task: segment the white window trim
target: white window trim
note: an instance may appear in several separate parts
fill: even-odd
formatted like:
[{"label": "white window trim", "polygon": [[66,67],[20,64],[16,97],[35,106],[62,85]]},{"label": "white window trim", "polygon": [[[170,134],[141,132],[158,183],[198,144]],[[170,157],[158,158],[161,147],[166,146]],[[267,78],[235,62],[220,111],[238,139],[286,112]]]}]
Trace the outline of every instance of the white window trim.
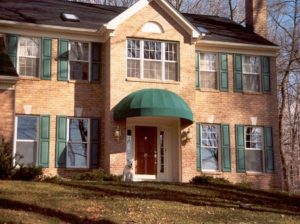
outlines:
[{"label": "white window trim", "polygon": [[[219,60],[219,54],[218,52],[202,51],[196,51],[196,53],[198,52],[199,67],[198,76],[200,87],[200,89],[205,90],[218,90],[220,89],[219,78],[219,67],[220,69]],[[201,67],[201,54],[216,54],[216,70],[202,70]],[[215,72],[216,74],[216,88],[213,88],[201,87],[201,72]]]},{"label": "white window trim", "polygon": [[[259,90],[258,91],[250,90],[245,90],[243,87],[243,92],[257,93],[262,92],[262,63],[261,56],[257,55],[252,55],[242,54],[242,83],[244,87],[244,80],[243,82],[244,75],[255,75],[259,76],[258,81],[258,86]],[[259,67],[259,73],[256,73],[244,72],[243,66],[244,62],[244,57],[258,57],[259,59],[259,64],[260,62]]]},{"label": "white window trim", "polygon": [[[86,82],[86,81],[90,82],[91,80],[92,65],[91,58],[91,51],[92,49],[91,42],[82,41],[76,40],[68,40],[68,50],[69,54],[68,63],[68,79],[69,81],[82,82]],[[81,80],[71,79],[70,74],[71,68],[70,63],[71,61],[82,62],[87,62],[88,64],[88,79],[86,80]],[[71,42],[76,42],[87,43],[88,45],[88,61],[82,60],[70,60],[71,44]]]},{"label": "white window trim", "polygon": [[[264,173],[265,171],[265,162],[264,145],[264,128],[261,126],[251,125],[249,125],[244,127],[244,132],[245,140],[244,138],[245,150],[245,167],[246,173],[252,174],[259,173]],[[253,171],[247,170],[246,161],[246,151],[262,151],[262,170],[260,171]],[[261,134],[262,138],[261,145],[262,145],[261,149],[253,148],[247,148],[246,145],[246,137],[247,133],[246,132],[247,128],[261,128],[262,130]]]},{"label": "white window trim", "polygon": [[[36,142],[37,144],[37,158],[36,165],[38,164],[39,152],[39,137],[40,129],[39,122],[40,122],[38,118],[39,118],[39,116],[29,115],[25,115],[21,114],[19,115],[15,115],[15,125],[14,132],[13,149],[13,165],[16,165],[16,161],[15,159],[17,143],[18,141],[23,142]],[[18,120],[18,117],[23,117],[21,116],[26,117],[33,117],[37,118],[37,131],[36,140],[27,140],[17,139]]]},{"label": "white window trim", "polygon": [[[179,70],[179,44],[176,42],[168,41],[154,40],[148,39],[128,38],[126,41],[125,56],[126,54],[126,69],[125,67],[126,73],[126,78],[137,78],[143,80],[149,80],[168,81],[173,81],[178,82],[180,81]],[[162,64],[162,77],[161,79],[157,79],[145,78],[144,75],[144,61],[152,61],[161,62]],[[144,56],[144,42],[146,41],[154,42],[158,42],[162,43],[161,48],[161,53],[162,55],[161,60],[151,59],[145,59]],[[128,40],[136,40],[140,41],[140,58],[138,58],[128,57]],[[129,77],[128,74],[128,60],[139,60],[140,62],[140,77]],[[176,44],[177,57],[177,61],[170,61],[165,59],[165,44],[167,43]],[[177,80],[166,79],[165,66],[166,61],[168,63],[173,63],[171,62],[177,63],[177,72],[176,76]]]},{"label": "white window trim", "polygon": [[73,143],[80,143],[87,144],[87,166],[68,166],[68,156],[66,155],[66,168],[71,169],[86,169],[90,168],[90,146],[91,142],[90,135],[90,128],[91,122],[90,124],[90,119],[85,117],[68,117],[67,120],[67,133],[66,131],[67,136],[67,140],[66,145],[67,143],[67,149],[66,153],[67,155],[69,148],[70,138],[69,134],[70,120],[73,119],[84,119],[88,120],[88,137],[87,135],[88,142],[70,142]]},{"label": "white window trim", "polygon": [[[20,62],[19,63],[20,51],[20,37],[29,38],[37,38],[39,41],[39,46],[40,48],[38,52],[39,53],[38,57],[30,56],[26,56],[27,58],[39,58],[38,74],[36,76],[32,76],[20,75],[20,77],[36,78],[40,78],[41,77],[42,67],[41,65],[42,61],[42,42],[40,37],[33,36],[29,36],[21,35],[23,36],[18,36],[17,41],[17,56],[16,54],[17,59],[16,68],[17,74],[20,74],[20,70],[19,66]],[[21,56],[21,57],[25,57],[25,56]]]},{"label": "white window trim", "polygon": [[[200,156],[201,170],[204,172],[215,172],[213,173],[220,172],[222,170],[221,167],[222,166],[221,161],[222,157],[221,159],[221,125],[219,124],[212,124],[205,123],[201,124],[200,133],[201,138],[199,139],[201,140],[200,145]],[[202,158],[202,126],[203,125],[217,126],[218,130],[218,147],[203,147],[204,148],[217,148],[218,150],[218,159],[217,164],[218,162],[218,168],[216,169],[203,169]]]}]

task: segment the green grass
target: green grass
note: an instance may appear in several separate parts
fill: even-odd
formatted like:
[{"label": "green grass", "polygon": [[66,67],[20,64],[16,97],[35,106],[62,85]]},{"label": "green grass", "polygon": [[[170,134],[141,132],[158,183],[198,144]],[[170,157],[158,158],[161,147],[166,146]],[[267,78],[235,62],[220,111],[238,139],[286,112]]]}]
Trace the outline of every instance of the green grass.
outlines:
[{"label": "green grass", "polygon": [[43,182],[0,181],[0,223],[126,223],[130,224],[137,223],[232,223],[300,223],[300,197],[276,192],[254,190],[228,185],[209,185],[195,186],[188,184],[174,184],[145,182],[141,183],[123,183],[107,182],[101,183],[95,182],[66,181],[49,183]]}]

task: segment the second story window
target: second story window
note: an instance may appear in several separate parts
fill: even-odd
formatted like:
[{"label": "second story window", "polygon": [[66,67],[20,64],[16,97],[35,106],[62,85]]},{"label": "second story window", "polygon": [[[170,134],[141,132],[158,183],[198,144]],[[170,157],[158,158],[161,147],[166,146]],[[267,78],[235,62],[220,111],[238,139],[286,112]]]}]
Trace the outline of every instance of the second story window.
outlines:
[{"label": "second story window", "polygon": [[200,82],[201,88],[208,89],[216,89],[218,88],[217,81],[217,76],[218,72],[217,71],[217,54],[215,53],[200,53]]},{"label": "second story window", "polygon": [[70,41],[70,54],[69,58],[70,68],[70,80],[88,80],[89,76],[89,44],[87,43],[82,42]]},{"label": "second story window", "polygon": [[260,57],[258,56],[242,56],[242,60],[243,82],[243,89],[246,91],[260,92],[260,78],[261,68]]},{"label": "second story window", "polygon": [[18,66],[19,74],[22,76],[38,77],[39,75],[40,55],[40,40],[39,38],[27,37],[19,37],[18,44]]},{"label": "second story window", "polygon": [[127,77],[132,77],[144,79],[170,80],[178,81],[178,47],[176,43],[156,41],[128,39],[127,44]]}]

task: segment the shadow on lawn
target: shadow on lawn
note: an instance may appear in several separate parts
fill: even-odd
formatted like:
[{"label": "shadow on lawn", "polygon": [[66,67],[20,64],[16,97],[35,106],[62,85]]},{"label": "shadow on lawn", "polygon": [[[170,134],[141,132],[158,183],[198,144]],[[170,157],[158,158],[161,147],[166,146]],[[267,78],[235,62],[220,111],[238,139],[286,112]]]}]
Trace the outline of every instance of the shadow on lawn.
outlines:
[{"label": "shadow on lawn", "polygon": [[55,217],[63,221],[76,224],[87,224],[91,223],[100,224],[115,224],[115,223],[105,219],[96,221],[84,218],[82,218],[70,213],[66,213],[59,210],[48,208],[41,207],[39,206],[21,202],[13,200],[5,199],[0,198],[0,208],[3,209],[7,209],[18,210],[35,213],[50,217]]},{"label": "shadow on lawn", "polygon": [[[189,187],[193,187],[200,190],[199,194],[161,188],[161,184],[157,182],[157,188],[155,185],[150,187],[142,184],[113,184],[93,185],[82,182],[62,182],[57,184],[81,189],[96,192],[101,198],[104,194],[108,196],[118,196],[132,198],[151,199],[165,201],[177,202],[199,206],[206,206],[226,208],[236,208],[246,210],[262,212],[269,212],[290,215],[300,215],[300,197],[294,197],[296,198],[284,194],[248,189],[239,188],[235,186],[217,185],[203,185],[199,186],[189,185]],[[163,184],[166,185],[181,186],[183,187],[188,185],[181,184]],[[205,195],[209,191],[213,191],[213,195]],[[201,189],[204,192],[201,194]]]}]

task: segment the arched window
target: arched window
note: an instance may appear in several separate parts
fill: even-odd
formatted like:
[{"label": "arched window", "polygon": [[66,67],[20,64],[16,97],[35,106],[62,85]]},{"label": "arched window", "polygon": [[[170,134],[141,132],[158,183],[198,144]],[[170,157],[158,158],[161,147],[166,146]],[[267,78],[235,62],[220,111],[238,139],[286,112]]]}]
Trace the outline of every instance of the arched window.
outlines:
[{"label": "arched window", "polygon": [[148,22],[144,24],[142,28],[142,32],[153,33],[162,33],[164,32],[162,26],[159,24],[155,22]]}]

